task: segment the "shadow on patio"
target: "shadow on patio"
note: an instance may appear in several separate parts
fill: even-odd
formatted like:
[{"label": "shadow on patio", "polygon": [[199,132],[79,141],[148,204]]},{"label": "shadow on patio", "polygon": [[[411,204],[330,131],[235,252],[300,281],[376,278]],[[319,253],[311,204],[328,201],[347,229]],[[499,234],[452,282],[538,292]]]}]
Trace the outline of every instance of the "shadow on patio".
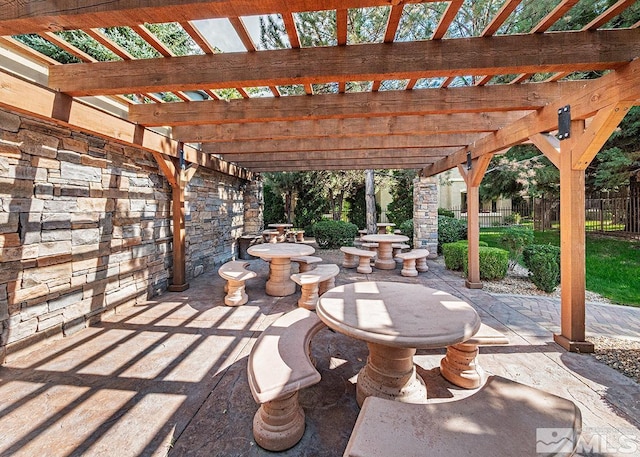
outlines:
[{"label": "shadow on patio", "polygon": [[[81,455],[147,455],[204,456],[275,455],[256,446],[252,434],[252,420],[257,407],[247,385],[246,365],[251,346],[261,331],[283,313],[295,308],[299,293],[285,298],[269,297],[263,292],[268,269],[264,261],[252,260],[250,266],[259,276],[246,284],[250,303],[234,308],[224,306],[223,280],[213,271],[194,279],[186,292],[168,292],[146,304],[112,314],[94,326],[0,367],[0,455]],[[465,289],[463,280],[429,261],[430,270],[416,278],[400,277],[399,269],[363,275],[342,268],[335,282],[339,285],[356,280],[379,279],[423,283],[466,299],[476,308],[484,322],[509,335],[510,346],[481,348],[481,361],[485,370],[573,400],[583,412],[583,436],[592,445],[606,434],[610,449],[620,448],[619,436],[638,435],[640,386],[587,355],[567,353],[554,343],[549,331],[496,297],[480,290]],[[300,392],[300,401],[306,413],[306,433],[297,445],[280,456],[342,456],[358,413],[355,397],[355,376],[366,361],[367,345],[324,328],[313,340],[313,354],[323,381]],[[474,393],[454,387],[442,379],[437,368],[445,349],[418,352],[414,360],[427,384],[430,402],[448,401]],[[327,262],[341,263],[340,252],[316,251]]]}]

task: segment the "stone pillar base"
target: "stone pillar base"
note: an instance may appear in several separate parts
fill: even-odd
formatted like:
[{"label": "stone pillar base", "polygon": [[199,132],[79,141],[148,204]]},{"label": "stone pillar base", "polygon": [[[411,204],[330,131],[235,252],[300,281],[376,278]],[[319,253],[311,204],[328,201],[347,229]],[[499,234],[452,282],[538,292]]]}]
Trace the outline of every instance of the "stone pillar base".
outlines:
[{"label": "stone pillar base", "polygon": [[253,427],[253,433],[256,443],[263,448],[275,452],[282,451],[290,448],[299,442],[304,433],[305,427],[305,415],[303,409],[298,403],[298,391],[286,397],[275,400],[262,404],[254,416]]}]

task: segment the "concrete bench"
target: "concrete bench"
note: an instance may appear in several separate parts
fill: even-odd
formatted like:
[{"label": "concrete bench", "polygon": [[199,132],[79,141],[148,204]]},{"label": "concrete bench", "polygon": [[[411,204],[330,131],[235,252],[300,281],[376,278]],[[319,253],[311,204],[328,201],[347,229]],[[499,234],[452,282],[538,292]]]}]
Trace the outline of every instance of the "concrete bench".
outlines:
[{"label": "concrete bench", "polygon": [[269,229],[262,232],[262,236],[264,241],[270,243],[276,243],[280,240],[279,239],[280,234],[279,234],[278,230],[273,229],[273,230]]},{"label": "concrete bench", "polygon": [[245,261],[231,261],[222,265],[218,270],[218,274],[227,281],[225,288],[226,295],[224,301],[226,306],[239,306],[244,304],[249,300],[245,290],[245,281],[252,278],[256,277],[258,273],[245,269],[250,263]]},{"label": "concrete bench", "polygon": [[509,344],[507,337],[491,327],[483,323],[476,334],[472,337],[464,342],[448,346],[445,357],[441,360],[440,367],[440,371],[443,377],[453,384],[466,389],[474,389],[485,383],[486,375],[478,361],[478,346],[503,345]]},{"label": "concrete bench", "polygon": [[255,400],[260,406],[254,417],[253,424],[253,435],[257,444],[270,451],[282,451],[295,445],[303,436],[305,427],[304,412],[298,401],[298,391],[319,382],[321,378],[310,357],[310,344],[314,335],[326,325],[313,312],[300,307],[283,315],[262,332],[252,349],[248,359],[247,373],[250,390]]},{"label": "concrete bench", "polygon": [[420,404],[404,403],[371,396],[365,399],[344,454],[345,457],[385,457],[392,456],[415,457],[471,456],[478,457],[531,457],[557,455],[567,456],[574,453],[581,431],[581,414],[579,408],[571,401],[529,386],[497,376],[491,376],[483,388],[465,399],[441,403]]},{"label": "concrete bench", "polygon": [[347,247],[343,246],[340,249],[344,254],[343,268],[353,268],[357,266],[357,273],[368,274],[372,273],[372,269],[370,263],[372,258],[376,256],[376,252],[368,250],[361,249],[354,247]]},{"label": "concrete bench", "polygon": [[368,234],[366,233],[368,233],[366,229],[361,229],[363,230],[358,230],[359,240],[361,241],[363,236]]},{"label": "concrete bench", "polygon": [[299,268],[298,272],[301,273],[314,269],[316,263],[322,262],[322,258],[315,256],[299,256],[297,257],[292,257],[290,261],[298,263]]},{"label": "concrete bench", "polygon": [[[421,272],[429,270],[426,264],[426,259],[429,254],[429,251],[425,249],[414,249],[408,252],[400,252],[394,257],[401,259],[403,263],[403,267],[401,271],[401,276],[413,277],[417,276],[419,271]],[[422,262],[418,266],[418,261]]]},{"label": "concrete bench", "polygon": [[290,275],[292,280],[301,286],[301,296],[298,302],[298,306],[311,310],[315,310],[319,296],[323,294],[327,290],[335,286],[335,277],[339,272],[339,267],[334,264],[319,264],[315,269],[305,272]]},{"label": "concrete bench", "polygon": [[410,249],[411,247],[410,245],[403,243],[392,243],[391,248],[392,246],[392,254],[396,261],[402,263],[402,259],[397,258],[397,254],[401,253],[402,251],[406,249]]}]

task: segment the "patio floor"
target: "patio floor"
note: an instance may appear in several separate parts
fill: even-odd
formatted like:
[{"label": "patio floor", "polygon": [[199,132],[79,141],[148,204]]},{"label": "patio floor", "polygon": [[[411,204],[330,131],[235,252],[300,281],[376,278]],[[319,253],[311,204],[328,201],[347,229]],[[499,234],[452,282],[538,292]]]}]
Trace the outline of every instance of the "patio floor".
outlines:
[{"label": "patio floor", "polygon": [[[276,455],[259,448],[252,439],[252,418],[257,409],[246,381],[246,360],[253,343],[262,330],[284,312],[295,308],[299,293],[285,298],[269,297],[263,291],[268,272],[266,262],[252,259],[250,268],[260,273],[248,283],[249,304],[234,309],[223,305],[223,280],[214,272],[198,276],[183,293],[167,292],[143,305],[118,311],[87,329],[53,343],[26,356],[12,360],[0,368],[0,456],[129,456],[152,455],[194,456],[342,456],[358,413],[355,397],[355,376],[366,360],[366,344],[325,329],[313,339],[313,354],[323,381],[300,392],[300,402],[305,409],[307,429],[303,438],[294,448]],[[587,355],[568,353],[553,342],[551,331],[557,328],[557,299],[493,295],[484,291],[465,289],[463,279],[430,261],[430,270],[416,278],[401,277],[398,269],[365,275],[341,268],[336,284],[365,280],[388,280],[422,283],[467,299],[477,310],[484,322],[508,334],[510,346],[480,348],[480,359],[485,370],[573,400],[582,410],[584,447],[597,455],[640,455],[640,385]],[[640,310],[621,313],[619,308],[588,305],[588,324],[607,335],[640,339]],[[450,386],[437,372],[444,350],[417,352],[418,371],[427,381],[429,401],[447,401],[474,393]],[[339,251],[316,251],[327,262],[342,263]]]}]

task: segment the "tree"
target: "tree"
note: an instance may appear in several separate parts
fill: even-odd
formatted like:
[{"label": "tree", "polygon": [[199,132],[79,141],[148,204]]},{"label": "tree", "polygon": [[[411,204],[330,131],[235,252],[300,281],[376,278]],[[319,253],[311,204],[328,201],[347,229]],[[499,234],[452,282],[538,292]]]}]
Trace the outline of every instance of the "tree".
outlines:
[{"label": "tree", "polygon": [[398,225],[408,220],[413,218],[413,181],[417,174],[417,170],[396,170],[392,172],[393,181],[391,179],[390,191],[393,201],[387,206],[387,215],[390,221]]}]

